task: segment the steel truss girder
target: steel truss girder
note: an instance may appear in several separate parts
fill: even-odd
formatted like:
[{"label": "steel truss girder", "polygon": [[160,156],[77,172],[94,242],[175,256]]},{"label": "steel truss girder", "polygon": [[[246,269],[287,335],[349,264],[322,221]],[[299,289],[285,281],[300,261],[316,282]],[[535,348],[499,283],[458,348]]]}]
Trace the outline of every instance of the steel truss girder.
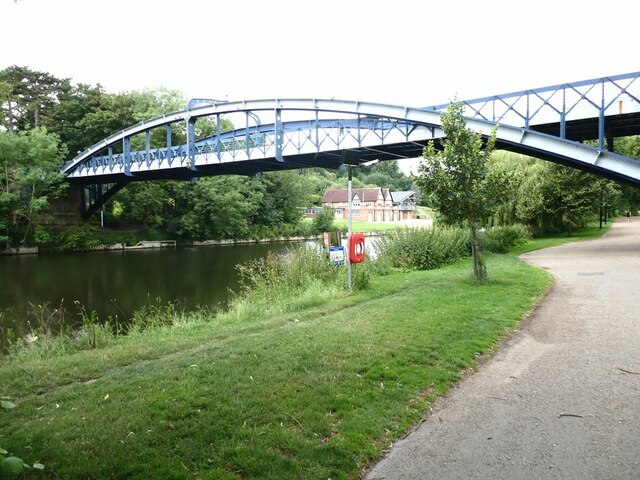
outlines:
[{"label": "steel truss girder", "polygon": [[[632,115],[636,117],[634,134],[638,134],[640,121],[640,72],[632,73],[556,85],[547,87],[479,98],[464,101],[466,116],[501,124],[507,124],[550,133],[552,131],[561,138],[581,141],[588,139],[598,140],[599,148],[604,150],[608,132],[607,117],[623,115]],[[593,119],[593,126],[589,128],[591,133],[584,133],[586,119]],[[444,110],[447,104],[425,107],[430,110]],[[570,127],[573,122],[577,126],[572,131]],[[625,135],[621,131],[618,136]]]},{"label": "steel truss girder", "polygon": [[[72,182],[89,177],[111,179],[122,174],[136,178],[137,174],[177,167],[189,167],[195,176],[206,174],[199,168],[214,163],[236,162],[244,160],[273,158],[282,163],[286,155],[290,164],[292,156],[349,148],[363,148],[396,142],[425,141],[436,136],[433,127],[416,125],[401,119],[355,114],[342,107],[342,111],[332,112],[355,116],[350,119],[310,119],[305,121],[283,120],[283,112],[330,113],[317,104],[323,101],[313,100],[314,106],[307,105],[290,107],[288,100],[282,109],[274,101],[275,121],[269,125],[263,125],[256,121],[256,126],[250,126],[248,120],[246,128],[224,133],[217,133],[212,137],[195,141],[194,134],[194,119],[213,115],[218,126],[222,115],[243,111],[254,119],[257,112],[265,111],[264,101],[227,104],[228,109],[204,108],[188,110],[142,123],[111,137],[89,149],[65,166],[63,170]],[[179,121],[186,122],[187,141],[185,145],[173,146],[170,141],[169,127]],[[164,126],[168,129],[166,147],[151,148],[149,144],[149,131]],[[145,134],[146,149],[135,151],[130,148],[132,136]],[[114,146],[122,142],[121,153],[113,154]],[[397,158],[409,158],[405,155],[398,154]]]},{"label": "steel truss girder", "polygon": [[[258,100],[209,105],[160,117],[144,122],[118,133],[91,147],[62,168],[69,180],[80,183],[119,182],[139,179],[162,178],[190,178],[197,176],[242,172],[246,173],[313,166],[312,158],[334,158],[339,163],[339,152],[345,149],[361,150],[371,155],[382,152],[382,159],[410,157],[401,153],[404,146],[415,158],[425,143],[442,135],[440,111],[356,101],[308,99],[286,99],[282,100]],[[496,128],[498,145],[502,148],[570,165],[640,186],[640,162],[607,151],[523,127],[500,124],[477,118],[467,118],[468,127],[487,136]],[[181,122],[188,124],[188,132],[196,118],[214,117],[219,126],[221,116],[240,112],[256,116],[269,112],[273,123],[252,125],[230,132],[219,132],[207,139],[194,140],[192,132],[187,134],[188,144],[132,152],[129,147],[131,137]],[[307,116],[304,120],[284,121],[285,114]],[[112,147],[123,144],[122,154],[113,154]],[[256,164],[254,169],[242,170],[242,165]],[[334,115],[332,119],[320,118],[320,115]]]}]

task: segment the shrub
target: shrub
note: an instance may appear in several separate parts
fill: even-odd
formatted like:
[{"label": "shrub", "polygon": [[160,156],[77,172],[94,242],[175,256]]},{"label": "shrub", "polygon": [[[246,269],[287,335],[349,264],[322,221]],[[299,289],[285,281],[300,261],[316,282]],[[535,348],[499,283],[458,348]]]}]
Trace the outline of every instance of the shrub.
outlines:
[{"label": "shrub", "polygon": [[319,234],[325,232],[334,231],[335,229],[333,224],[335,216],[334,210],[328,207],[324,207],[323,209],[318,212],[316,217],[313,220],[313,229],[314,233]]},{"label": "shrub", "polygon": [[84,250],[99,244],[98,236],[95,227],[88,224],[82,224],[84,225],[70,227],[59,233],[57,237],[58,249],[62,251],[71,251]]},{"label": "shrub", "polygon": [[492,228],[482,233],[480,237],[480,242],[483,249],[488,252],[499,253],[505,253],[515,246],[524,243],[527,239],[531,238],[531,233],[524,225],[514,225],[510,226],[501,226]]},{"label": "shrub", "polygon": [[363,263],[352,265],[352,288],[355,290],[365,290],[370,288],[371,284],[371,278],[374,274],[375,267],[372,267],[373,263],[376,263],[366,259]]},{"label": "shrub", "polygon": [[454,227],[435,227],[430,229],[410,228],[396,230],[382,237],[377,240],[378,260],[393,267],[408,268],[414,268],[420,270],[434,269],[451,263],[470,254],[470,243],[469,232],[465,229]]},{"label": "shrub", "polygon": [[172,302],[164,303],[160,298],[156,298],[154,303],[150,300],[148,304],[143,306],[134,312],[132,317],[126,329],[126,333],[130,334],[156,330],[163,327],[172,326],[182,322],[186,315],[185,309],[181,307],[178,302]]}]

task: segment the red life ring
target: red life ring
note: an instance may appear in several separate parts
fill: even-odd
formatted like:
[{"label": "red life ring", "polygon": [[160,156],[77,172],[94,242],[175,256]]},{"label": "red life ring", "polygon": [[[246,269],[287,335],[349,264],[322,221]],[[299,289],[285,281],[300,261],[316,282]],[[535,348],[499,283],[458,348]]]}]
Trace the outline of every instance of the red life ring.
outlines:
[{"label": "red life ring", "polygon": [[360,263],[364,261],[365,255],[365,237],[364,233],[353,233],[349,239],[349,262],[353,264],[354,263]]}]

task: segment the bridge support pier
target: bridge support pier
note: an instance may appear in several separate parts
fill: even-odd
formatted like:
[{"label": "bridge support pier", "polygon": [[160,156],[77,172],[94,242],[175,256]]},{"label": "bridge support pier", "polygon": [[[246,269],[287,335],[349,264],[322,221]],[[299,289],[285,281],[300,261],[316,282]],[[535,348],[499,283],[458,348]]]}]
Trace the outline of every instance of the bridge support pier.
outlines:
[{"label": "bridge support pier", "polygon": [[123,182],[124,183],[106,184],[99,184],[81,185],[81,214],[83,219],[87,220],[110,199],[114,195],[127,184]]}]

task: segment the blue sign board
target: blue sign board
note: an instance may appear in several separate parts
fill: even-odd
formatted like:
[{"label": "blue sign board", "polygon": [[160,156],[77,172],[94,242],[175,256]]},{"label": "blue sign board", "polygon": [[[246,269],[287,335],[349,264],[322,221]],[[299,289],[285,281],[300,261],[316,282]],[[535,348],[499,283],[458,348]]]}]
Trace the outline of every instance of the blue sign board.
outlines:
[{"label": "blue sign board", "polygon": [[344,246],[331,246],[329,249],[329,258],[331,263],[337,266],[343,265],[345,260],[344,250]]}]

